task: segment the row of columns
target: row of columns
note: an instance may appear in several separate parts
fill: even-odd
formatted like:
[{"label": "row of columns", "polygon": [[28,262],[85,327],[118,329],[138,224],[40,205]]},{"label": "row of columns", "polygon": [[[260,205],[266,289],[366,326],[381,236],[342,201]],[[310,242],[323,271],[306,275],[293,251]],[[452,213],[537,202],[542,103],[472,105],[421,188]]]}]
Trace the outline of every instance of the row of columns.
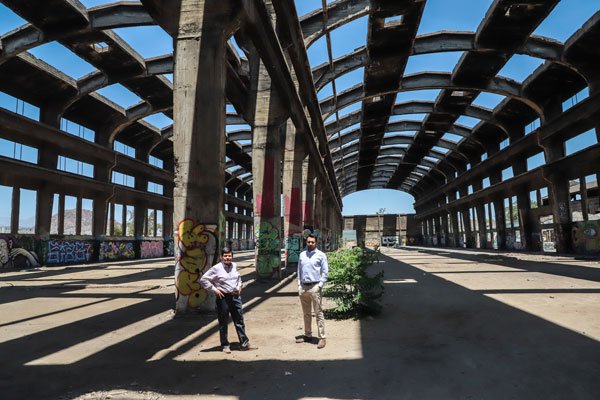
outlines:
[{"label": "row of columns", "polygon": [[[198,280],[202,273],[218,259],[218,248],[224,244],[223,192],[225,148],[225,47],[227,38],[238,25],[230,12],[233,6],[227,2],[182,0],[178,34],[176,40],[174,78],[174,148],[175,164],[174,223],[176,227],[176,312],[213,306],[206,301],[209,294],[200,287]],[[269,277],[280,274],[282,243],[287,250],[286,265],[291,266],[297,260],[305,227],[325,232],[329,239],[335,217],[341,221],[341,214],[334,211],[334,203],[325,197],[323,185],[315,176],[313,164],[322,160],[312,160],[307,156],[303,132],[298,132],[289,119],[288,108],[283,102],[263,63],[256,54],[249,58],[251,75],[250,94],[252,101],[250,116],[253,129],[252,158],[255,253],[256,272],[261,277]],[[282,196],[284,209],[282,221]],[[342,227],[339,221],[335,228]]]}]

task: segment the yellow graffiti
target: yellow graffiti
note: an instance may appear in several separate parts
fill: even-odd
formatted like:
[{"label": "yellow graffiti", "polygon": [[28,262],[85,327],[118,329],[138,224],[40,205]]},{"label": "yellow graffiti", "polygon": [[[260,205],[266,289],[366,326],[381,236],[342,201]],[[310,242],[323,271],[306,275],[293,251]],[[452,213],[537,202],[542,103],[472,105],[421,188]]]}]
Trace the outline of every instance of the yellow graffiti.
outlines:
[{"label": "yellow graffiti", "polygon": [[208,225],[196,224],[190,219],[185,219],[179,223],[177,231],[176,246],[177,250],[175,272],[175,282],[177,290],[177,297],[182,296],[187,297],[187,301],[188,307],[196,308],[206,300],[207,294],[205,290],[201,288],[199,281],[200,276],[206,269],[210,260],[208,259],[215,253],[217,240],[214,231],[214,227]]}]

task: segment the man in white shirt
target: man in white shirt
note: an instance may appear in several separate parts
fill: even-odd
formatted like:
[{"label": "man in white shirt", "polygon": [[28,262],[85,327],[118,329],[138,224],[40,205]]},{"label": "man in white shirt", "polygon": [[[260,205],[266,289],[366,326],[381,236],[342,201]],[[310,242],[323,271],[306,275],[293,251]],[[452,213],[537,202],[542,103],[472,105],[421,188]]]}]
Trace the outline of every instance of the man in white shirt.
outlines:
[{"label": "man in white shirt", "polygon": [[232,262],[233,256],[232,250],[228,247],[224,247],[221,251],[221,262],[215,265],[203,274],[200,280],[202,287],[207,290],[212,291],[216,294],[216,307],[218,315],[220,339],[223,352],[227,353],[231,353],[230,346],[228,339],[228,330],[229,315],[230,313],[239,339],[240,346],[240,350],[244,351],[256,349],[256,347],[251,347],[250,342],[245,332],[245,328],[243,316],[243,305],[241,296],[242,286],[241,277],[237,269],[236,263]]},{"label": "man in white shirt", "polygon": [[328,277],[328,264],[326,255],[316,247],[316,236],[310,233],[306,240],[306,250],[302,251],[299,258],[297,273],[299,295],[303,313],[304,321],[304,335],[296,337],[296,343],[312,342],[311,311],[311,306],[314,310],[317,324],[319,341],[317,347],[319,349],[324,348],[326,344],[324,317],[322,309],[322,289]]}]

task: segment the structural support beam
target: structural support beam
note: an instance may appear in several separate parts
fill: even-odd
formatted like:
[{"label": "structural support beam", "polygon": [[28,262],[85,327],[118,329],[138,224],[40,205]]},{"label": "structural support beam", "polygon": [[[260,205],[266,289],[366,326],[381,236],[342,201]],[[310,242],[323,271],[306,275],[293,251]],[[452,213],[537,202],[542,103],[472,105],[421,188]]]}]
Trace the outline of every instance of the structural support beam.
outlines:
[{"label": "structural support beam", "polygon": [[173,137],[175,161],[174,223],[177,228],[175,252],[176,263],[175,270],[177,295],[176,312],[180,313],[195,308],[209,309],[213,307],[212,302],[206,302],[209,293],[200,287],[199,279],[203,272],[215,262],[218,248],[222,241],[222,232],[224,202],[225,124],[225,83],[226,69],[225,48],[228,35],[227,28],[230,22],[228,2],[213,0],[198,1],[182,0],[179,18],[179,26],[175,46],[174,95],[174,132]]}]

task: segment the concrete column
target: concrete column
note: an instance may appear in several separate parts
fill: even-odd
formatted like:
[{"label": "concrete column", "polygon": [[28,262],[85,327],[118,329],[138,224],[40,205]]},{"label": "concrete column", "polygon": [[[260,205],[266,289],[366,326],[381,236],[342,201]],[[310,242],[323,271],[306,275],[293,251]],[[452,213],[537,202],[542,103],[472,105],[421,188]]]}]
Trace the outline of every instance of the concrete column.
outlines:
[{"label": "concrete column", "polygon": [[323,191],[322,184],[317,177],[314,180],[314,188],[313,215],[314,229],[318,231],[319,235],[322,228],[322,213]]},{"label": "concrete column", "polygon": [[230,21],[230,6],[228,2],[212,0],[182,0],[179,18],[179,26],[175,44],[174,91],[174,114],[173,133],[175,176],[173,221],[177,228],[175,242],[176,314],[195,309],[211,310],[214,303],[205,300],[210,296],[200,285],[198,281],[202,273],[218,260],[218,248],[222,244],[224,212],[225,116],[225,82],[226,70],[225,49]]},{"label": "concrete column", "polygon": [[495,198],[492,202],[493,204],[496,223],[496,235],[498,250],[506,250],[506,225],[504,203],[503,198]]},{"label": "concrete column", "polygon": [[[573,247],[571,229],[570,194],[569,189],[569,179],[561,174],[555,174],[548,176],[544,170],[545,179],[549,182],[548,189],[554,220],[556,242],[555,246],[558,253],[573,253]],[[546,162],[550,163],[565,156],[564,143],[561,141],[543,144]]]},{"label": "concrete column", "polygon": [[[144,237],[145,233],[145,229],[147,214],[147,209],[148,207],[146,203],[140,202],[136,202],[134,212],[134,237],[140,240]],[[126,207],[124,204],[124,208]]]},{"label": "concrete column", "polygon": [[283,103],[262,61],[256,59],[251,61],[253,81],[252,96],[256,98],[252,147],[252,162],[254,205],[254,222],[256,242],[256,270],[258,275],[266,278],[271,277],[275,273],[280,275],[282,234],[281,209],[282,179],[281,175],[282,149],[281,139],[283,124],[287,117]]},{"label": "concrete column", "polygon": [[475,205],[475,211],[477,216],[478,232],[479,240],[480,244],[480,248],[487,248],[487,239],[486,224],[485,219],[486,217],[485,212],[485,208],[483,203]]},{"label": "concrete column", "polygon": [[171,238],[173,235],[173,209],[169,207],[165,207],[163,210],[163,237],[166,238]]},{"label": "concrete column", "polygon": [[294,268],[297,264],[299,255],[302,248],[302,233],[303,229],[302,216],[302,183],[303,161],[306,156],[306,152],[303,141],[300,134],[296,130],[291,120],[287,120],[286,135],[283,165],[283,182],[284,216],[285,258],[285,265]]},{"label": "concrete column", "polygon": [[437,246],[440,247],[442,246],[442,237],[441,230],[440,217],[437,215],[436,215],[433,220],[433,221],[435,228],[435,235],[437,243]]},{"label": "concrete column", "polygon": [[524,241],[524,248],[528,251],[533,251],[533,228],[531,219],[530,215],[530,211],[531,207],[530,202],[529,191],[521,189],[517,193],[517,206],[518,214],[522,235],[521,241]]},{"label": "concrete column", "polygon": [[36,234],[43,240],[48,240],[50,233],[53,203],[54,190],[46,181],[38,187],[37,193],[36,226]]},{"label": "concrete column", "polygon": [[314,203],[314,174],[315,172],[313,168],[310,164],[310,157],[306,157],[303,161],[302,168],[302,216],[304,228],[314,229],[313,207]]},{"label": "concrete column", "polygon": [[443,237],[444,239],[442,245],[446,247],[450,246],[449,245],[450,239],[449,227],[448,212],[446,211],[442,214],[441,219],[441,229],[443,233]]}]

